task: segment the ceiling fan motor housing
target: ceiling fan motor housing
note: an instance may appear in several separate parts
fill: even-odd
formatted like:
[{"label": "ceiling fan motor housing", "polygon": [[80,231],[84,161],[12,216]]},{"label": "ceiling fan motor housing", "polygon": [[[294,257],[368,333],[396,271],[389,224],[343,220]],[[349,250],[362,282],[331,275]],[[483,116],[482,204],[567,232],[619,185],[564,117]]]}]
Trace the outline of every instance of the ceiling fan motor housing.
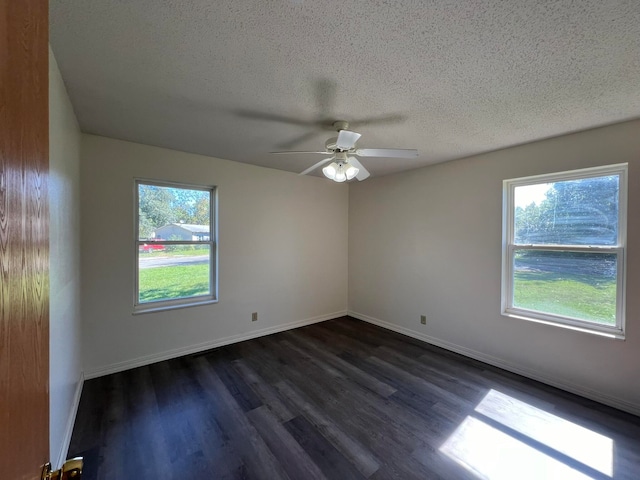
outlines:
[{"label": "ceiling fan motor housing", "polygon": [[330,152],[335,152],[337,148],[337,137],[335,137],[328,139],[325,143],[325,147],[327,151],[327,152],[332,153]]},{"label": "ceiling fan motor housing", "polygon": [[[325,143],[325,147],[329,153],[330,152],[341,151],[337,146],[338,141],[338,137],[334,137],[329,139]],[[347,121],[335,121],[332,125],[335,130],[339,132],[342,130],[348,130],[349,124]]]}]

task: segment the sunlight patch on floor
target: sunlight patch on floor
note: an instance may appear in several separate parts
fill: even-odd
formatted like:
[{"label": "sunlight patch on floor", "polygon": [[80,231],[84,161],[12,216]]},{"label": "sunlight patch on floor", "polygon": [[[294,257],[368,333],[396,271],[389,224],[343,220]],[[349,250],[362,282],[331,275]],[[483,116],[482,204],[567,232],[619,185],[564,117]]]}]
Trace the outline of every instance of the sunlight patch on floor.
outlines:
[{"label": "sunlight patch on floor", "polygon": [[439,450],[481,478],[493,480],[532,479],[561,479],[566,480],[595,478],[588,473],[593,472],[596,478],[613,477],[613,441],[609,438],[495,390],[491,390],[479,404],[472,415],[467,417]]}]

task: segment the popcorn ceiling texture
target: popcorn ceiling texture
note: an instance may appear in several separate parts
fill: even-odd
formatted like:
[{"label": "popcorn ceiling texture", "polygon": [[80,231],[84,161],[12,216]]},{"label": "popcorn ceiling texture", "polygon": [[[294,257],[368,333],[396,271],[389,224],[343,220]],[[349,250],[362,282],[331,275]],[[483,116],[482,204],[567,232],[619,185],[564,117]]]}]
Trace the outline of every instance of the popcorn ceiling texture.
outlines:
[{"label": "popcorn ceiling texture", "polygon": [[373,175],[381,175],[624,120],[640,117],[640,2],[636,0],[493,1],[487,0],[408,1],[214,0],[173,1],[50,0],[51,43],[81,127],[85,132],[297,172],[320,159],[314,156],[273,156],[267,152],[280,149],[321,150],[331,131],[267,117],[291,117],[307,121],[391,116],[391,123],[352,125],[362,136],[359,147],[419,148],[418,159],[363,159]]}]

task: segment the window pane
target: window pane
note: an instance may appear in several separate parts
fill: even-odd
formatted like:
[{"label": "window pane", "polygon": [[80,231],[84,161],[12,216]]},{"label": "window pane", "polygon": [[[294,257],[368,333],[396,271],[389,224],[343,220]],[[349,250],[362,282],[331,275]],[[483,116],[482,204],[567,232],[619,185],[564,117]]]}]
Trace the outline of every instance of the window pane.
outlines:
[{"label": "window pane", "polygon": [[173,187],[167,187],[154,185],[138,184],[139,232],[139,240],[172,240],[209,241],[211,236],[210,213],[210,191]]},{"label": "window pane", "polygon": [[616,295],[617,255],[608,253],[553,252],[534,250],[516,251],[514,260],[513,299],[513,307],[526,309],[614,326],[616,322]]},{"label": "window pane", "polygon": [[593,245],[608,246],[617,244],[618,230],[618,207],[619,175],[606,176],[515,187],[514,207],[515,227],[515,244],[540,244]]},{"label": "window pane", "polygon": [[139,253],[139,302],[142,303],[165,300],[171,300],[211,294],[210,279],[210,257],[211,253],[209,245],[162,245],[165,249],[161,252]]}]

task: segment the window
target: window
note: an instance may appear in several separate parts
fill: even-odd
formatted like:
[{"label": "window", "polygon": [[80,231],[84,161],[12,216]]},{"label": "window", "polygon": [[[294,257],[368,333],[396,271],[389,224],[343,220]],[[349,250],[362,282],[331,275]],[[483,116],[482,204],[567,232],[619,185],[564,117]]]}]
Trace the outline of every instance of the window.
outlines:
[{"label": "window", "polygon": [[217,301],[216,197],[216,188],[137,180],[135,184],[136,203],[135,208],[135,256],[136,260],[135,279],[135,311],[146,311],[207,303]]},{"label": "window", "polygon": [[621,338],[624,334],[624,319],[627,164],[508,180],[504,180],[502,313],[506,315]]}]

